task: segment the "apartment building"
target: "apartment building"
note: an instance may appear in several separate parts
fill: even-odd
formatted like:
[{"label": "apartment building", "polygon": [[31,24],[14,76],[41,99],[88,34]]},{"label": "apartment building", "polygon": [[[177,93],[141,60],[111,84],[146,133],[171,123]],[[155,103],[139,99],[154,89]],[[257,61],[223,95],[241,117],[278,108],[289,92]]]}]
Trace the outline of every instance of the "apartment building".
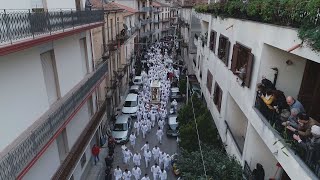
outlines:
[{"label": "apartment building", "polygon": [[[100,97],[101,102],[106,98],[108,103],[107,109],[108,117],[110,117],[117,112],[117,108],[121,103],[128,89],[130,71],[133,64],[132,57],[133,56],[135,40],[137,41],[137,32],[139,27],[137,10],[128,6],[129,2],[125,5],[115,2],[102,3],[101,1],[93,0],[91,2],[93,9],[103,9],[104,13],[105,25],[101,28],[96,28],[92,31],[98,31],[93,36],[94,39],[98,39],[95,45],[99,49],[103,49],[97,54],[101,53],[103,58],[109,61],[109,72],[103,88],[105,94]],[[135,5],[132,1],[131,6]]]},{"label": "apartment building", "polygon": [[[264,23],[244,19],[228,18],[223,18],[205,13],[198,13],[193,10],[191,20],[191,30],[193,26],[192,22],[200,22],[200,34],[189,37],[197,48],[196,58],[189,58],[188,65],[191,66],[201,85],[203,96],[212,115],[222,140],[228,153],[235,156],[244,167],[247,177],[250,177],[250,173],[259,162],[264,168],[266,179],[273,177],[277,179],[319,179],[319,169],[317,164],[310,164],[306,162],[296,149],[286,143],[285,131],[277,126],[276,119],[265,112],[269,109],[261,106],[260,99],[257,95],[257,85],[265,78],[273,82],[277,90],[281,91],[287,96],[292,96],[302,102],[308,114],[315,119],[319,118],[319,107],[315,103],[318,99],[319,90],[317,84],[319,84],[320,54],[312,49],[299,39],[297,29],[290,27]],[[246,68],[245,76],[241,76],[239,69]],[[277,169],[281,170],[276,174]]]},{"label": "apartment building", "polygon": [[106,77],[108,70],[108,63],[104,61],[98,64],[94,62],[94,58],[98,58],[100,54],[93,50],[93,42],[90,30],[99,27],[103,26],[103,11],[94,10],[83,0],[62,0],[23,1],[14,0],[10,1],[1,1],[2,6],[0,24],[0,77],[1,87],[0,104],[1,108],[0,112],[3,123],[1,127],[0,156],[0,179],[6,180],[13,179],[80,179],[90,165],[91,153],[91,146],[100,142],[101,132],[101,120],[105,112],[105,102],[98,103],[99,89],[100,84]]}]

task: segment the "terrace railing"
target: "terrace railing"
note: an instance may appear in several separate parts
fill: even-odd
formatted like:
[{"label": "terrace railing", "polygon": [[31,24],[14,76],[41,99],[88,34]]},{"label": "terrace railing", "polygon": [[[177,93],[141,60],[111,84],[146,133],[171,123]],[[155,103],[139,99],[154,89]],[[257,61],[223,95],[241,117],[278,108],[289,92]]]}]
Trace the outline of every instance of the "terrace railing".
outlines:
[{"label": "terrace railing", "polygon": [[59,31],[63,31],[67,29],[92,23],[103,22],[104,18],[102,10],[82,11],[69,10],[55,11],[33,12],[31,10],[19,11],[12,11],[4,10],[0,12],[0,44],[8,42],[13,44],[13,41],[31,38],[35,38],[40,35],[49,34]]}]

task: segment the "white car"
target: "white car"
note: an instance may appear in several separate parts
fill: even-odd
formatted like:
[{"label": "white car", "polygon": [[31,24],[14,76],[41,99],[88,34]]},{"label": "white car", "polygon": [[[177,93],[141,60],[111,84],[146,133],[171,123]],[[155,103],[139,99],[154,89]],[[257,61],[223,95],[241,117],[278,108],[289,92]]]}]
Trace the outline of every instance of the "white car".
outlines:
[{"label": "white car", "polygon": [[138,94],[140,90],[140,86],[138,85],[132,85],[130,88],[129,93],[136,94]]},{"label": "white car", "polygon": [[125,114],[131,115],[132,117],[136,117],[136,113],[138,109],[138,96],[139,95],[135,94],[129,93],[131,94],[128,94],[126,98],[122,109],[122,113]]},{"label": "white car", "polygon": [[143,82],[142,76],[135,76],[134,80],[133,81],[134,84],[137,85],[141,85]]},{"label": "white car", "polygon": [[115,139],[116,143],[120,143],[123,144],[127,142],[128,142],[130,134],[131,134],[132,128],[132,121],[130,116],[128,115],[122,115],[118,116],[114,125],[114,127],[112,131],[112,137]]}]

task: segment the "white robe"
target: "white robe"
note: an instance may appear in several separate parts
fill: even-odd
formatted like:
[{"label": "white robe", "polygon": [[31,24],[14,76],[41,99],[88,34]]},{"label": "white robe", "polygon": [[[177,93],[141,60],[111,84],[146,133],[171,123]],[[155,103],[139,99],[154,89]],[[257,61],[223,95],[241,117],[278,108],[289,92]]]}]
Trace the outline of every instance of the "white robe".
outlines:
[{"label": "white robe", "polygon": [[126,171],[128,172],[123,172],[123,179],[126,180],[131,180],[131,177],[132,175],[130,171]]},{"label": "white robe", "polygon": [[122,176],[122,171],[119,167],[119,169],[116,168],[114,171],[114,175],[116,180],[120,180]]},{"label": "white robe", "polygon": [[163,172],[161,170],[159,173],[160,180],[167,180],[167,173],[164,169]]},{"label": "white robe", "polygon": [[134,179],[139,180],[141,175],[141,169],[139,167],[135,168],[135,166],[132,170],[132,175],[136,178]]}]

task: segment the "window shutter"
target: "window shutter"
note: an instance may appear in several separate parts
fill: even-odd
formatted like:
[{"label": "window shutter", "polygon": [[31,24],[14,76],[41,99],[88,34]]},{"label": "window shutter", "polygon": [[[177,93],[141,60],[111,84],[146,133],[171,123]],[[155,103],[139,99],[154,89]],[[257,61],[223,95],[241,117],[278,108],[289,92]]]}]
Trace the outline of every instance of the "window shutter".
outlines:
[{"label": "window shutter", "polygon": [[252,72],[253,64],[254,56],[250,51],[248,54],[248,59],[246,72],[245,85],[245,87],[246,85],[249,89],[251,80]]},{"label": "window shutter", "polygon": [[213,35],[213,51],[215,54],[216,44],[216,32],[214,32]]},{"label": "window shutter", "polygon": [[214,96],[213,100],[215,105],[217,105],[218,101],[218,91],[217,87],[218,89],[217,83],[216,81],[214,89]]},{"label": "window shutter", "polygon": [[229,52],[230,50],[230,42],[228,39],[226,42],[226,47],[225,48],[226,52],[225,53],[225,57],[224,62],[227,67],[228,67]]},{"label": "window shutter", "polygon": [[219,86],[219,91],[218,104],[218,111],[220,112],[221,109],[222,99],[223,92],[221,88]]},{"label": "window shutter", "polygon": [[222,44],[222,38],[220,35],[219,39],[219,43],[218,52],[218,58],[221,59],[222,57],[221,56],[221,52],[222,46],[221,48]]},{"label": "window shutter", "polygon": [[213,43],[214,33],[215,32],[211,31],[210,36],[210,50],[213,51]]},{"label": "window shutter", "polygon": [[231,66],[231,71],[234,72],[236,71],[237,61],[239,50],[239,45],[237,44],[236,43],[233,47],[233,52]]}]

